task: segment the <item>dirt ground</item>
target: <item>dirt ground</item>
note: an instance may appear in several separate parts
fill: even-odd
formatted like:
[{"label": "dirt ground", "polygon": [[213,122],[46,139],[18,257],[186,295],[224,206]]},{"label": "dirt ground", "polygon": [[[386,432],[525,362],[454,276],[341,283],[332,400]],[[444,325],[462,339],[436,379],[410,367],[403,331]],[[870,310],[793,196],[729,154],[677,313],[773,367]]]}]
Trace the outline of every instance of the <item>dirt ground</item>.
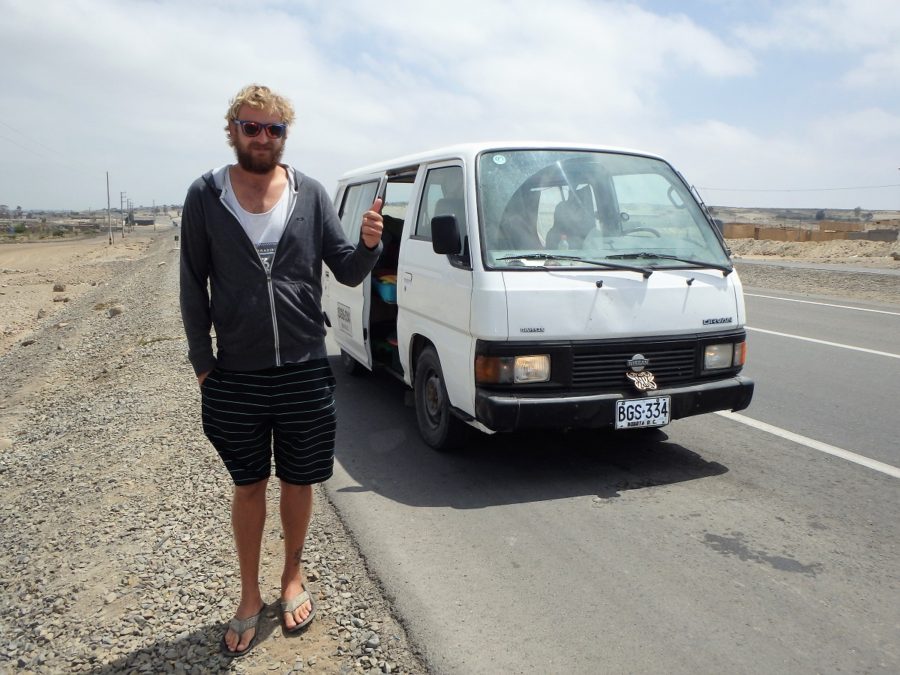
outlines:
[{"label": "dirt ground", "polygon": [[[116,271],[117,265],[140,256],[150,243],[149,235],[131,234],[124,239],[117,233],[111,246],[107,234],[82,239],[50,240],[41,242],[0,244],[0,339],[0,353],[5,352],[18,338],[34,329],[38,322],[59,312],[66,303],[75,299],[93,287],[103,284]],[[55,286],[64,290],[55,291]]]},{"label": "dirt ground", "polygon": [[787,242],[767,240],[741,239],[731,239],[726,241],[735,256],[748,259],[771,260],[781,259],[811,262],[833,263],[887,269],[900,269],[900,242],[880,242],[861,240],[838,240],[823,242]]}]

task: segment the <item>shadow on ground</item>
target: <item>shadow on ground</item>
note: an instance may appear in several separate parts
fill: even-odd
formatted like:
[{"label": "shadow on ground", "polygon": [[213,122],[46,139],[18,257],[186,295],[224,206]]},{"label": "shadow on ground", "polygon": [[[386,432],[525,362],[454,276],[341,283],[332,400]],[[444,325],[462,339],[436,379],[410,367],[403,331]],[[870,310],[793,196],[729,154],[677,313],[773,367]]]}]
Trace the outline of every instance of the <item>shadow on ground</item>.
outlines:
[{"label": "shadow on ground", "polygon": [[343,373],[339,359],[331,359],[338,383],[336,395],[338,410],[337,458],[357,485],[338,488],[339,493],[372,491],[384,497],[408,505],[466,509],[591,495],[613,500],[626,491],[673,484],[723,474],[729,470],[672,441],[663,429],[622,432],[595,430],[561,432],[535,431],[489,435],[474,432],[465,448],[451,453],[438,453],[424,444],[418,434],[414,409],[408,405],[407,387],[382,371],[354,378]]},{"label": "shadow on ground", "polygon": [[[225,630],[225,623],[217,622],[176,635],[135,651],[115,661],[96,668],[92,672],[101,675],[111,675],[129,672],[150,672],[154,673],[175,672],[184,672],[188,668],[196,670],[198,666],[205,672],[233,672],[233,665],[250,663],[253,654],[233,660],[220,654],[219,646]],[[259,643],[266,641],[276,629],[281,630],[280,624],[275,613],[276,604],[269,604],[259,625]]]}]

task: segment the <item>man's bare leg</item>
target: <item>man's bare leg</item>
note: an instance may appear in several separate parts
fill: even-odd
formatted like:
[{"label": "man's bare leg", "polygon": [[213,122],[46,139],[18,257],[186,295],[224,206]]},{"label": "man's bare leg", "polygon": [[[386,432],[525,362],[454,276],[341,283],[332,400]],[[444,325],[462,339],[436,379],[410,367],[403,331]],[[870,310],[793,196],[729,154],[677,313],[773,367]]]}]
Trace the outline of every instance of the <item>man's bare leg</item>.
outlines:
[{"label": "man's bare leg", "polygon": [[[280,508],[285,544],[285,562],[281,582],[282,600],[288,600],[302,593],[301,558],[313,507],[313,488],[309,485],[294,485],[281,481],[281,491]],[[290,629],[307,618],[311,611],[311,604],[307,602],[299,606],[292,614],[285,612],[284,619],[286,628]]]},{"label": "man's bare leg", "polygon": [[[262,539],[266,514],[266,493],[267,479],[249,485],[235,486],[232,507],[232,523],[239,564],[241,581],[241,599],[235,615],[238,619],[246,619],[258,613],[263,604],[259,584],[259,569]],[[225,636],[225,641],[230,651],[244,651],[253,638],[256,629],[249,629],[239,636],[229,628]]]}]

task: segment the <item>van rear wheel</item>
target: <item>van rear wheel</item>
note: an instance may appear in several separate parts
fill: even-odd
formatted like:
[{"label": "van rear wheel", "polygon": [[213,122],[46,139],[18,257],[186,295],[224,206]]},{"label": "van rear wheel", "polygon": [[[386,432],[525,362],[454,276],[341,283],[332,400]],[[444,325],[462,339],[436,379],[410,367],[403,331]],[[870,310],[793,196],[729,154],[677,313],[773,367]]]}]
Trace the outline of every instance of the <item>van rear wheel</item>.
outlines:
[{"label": "van rear wheel", "polygon": [[439,359],[433,347],[426,347],[418,357],[414,383],[414,396],[417,420],[420,433],[429,446],[439,451],[450,450],[459,447],[465,442],[469,427],[452,413]]}]

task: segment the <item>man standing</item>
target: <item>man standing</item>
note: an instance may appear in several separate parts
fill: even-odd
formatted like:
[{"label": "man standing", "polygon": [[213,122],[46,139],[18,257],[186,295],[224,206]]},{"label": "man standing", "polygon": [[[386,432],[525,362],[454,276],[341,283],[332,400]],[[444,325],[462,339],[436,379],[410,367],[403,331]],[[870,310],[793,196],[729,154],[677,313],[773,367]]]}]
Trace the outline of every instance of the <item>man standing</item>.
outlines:
[{"label": "man standing", "polygon": [[[180,301],[191,363],[201,388],[203,429],[227,468],[235,485],[231,517],[241,577],[241,599],[220,646],[224,655],[245,656],[257,643],[257,622],[265,606],[257,579],[266,511],[266,490],[273,451],[280,485],[280,509],[285,545],[285,559],[281,582],[281,621],[287,633],[305,629],[315,614],[315,603],[304,582],[300,561],[313,506],[312,485],[327,480],[332,474],[335,436],[334,383],[324,344],[325,329],[321,307],[321,274],[323,261],[341,284],[358,285],[378,260],[383,222],[379,198],[363,216],[359,244],[349,243],[323,186],[280,161],[294,113],[290,102],[264,86],[248,85],[235,96],[226,115],[228,143],[235,149],[237,163],[208,172],[191,185],[184,203],[181,234]],[[216,328],[216,355],[212,349],[210,327]]]}]

